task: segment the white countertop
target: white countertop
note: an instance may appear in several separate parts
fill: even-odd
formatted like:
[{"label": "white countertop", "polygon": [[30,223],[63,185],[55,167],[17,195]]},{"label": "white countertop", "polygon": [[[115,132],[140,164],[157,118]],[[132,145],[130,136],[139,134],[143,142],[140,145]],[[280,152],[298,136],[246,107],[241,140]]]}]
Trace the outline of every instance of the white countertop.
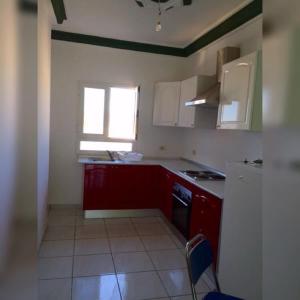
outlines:
[{"label": "white countertop", "polygon": [[94,161],[88,158],[82,158],[79,158],[78,162],[82,164],[97,164],[120,165],[157,165],[161,166],[165,168],[171,172],[183,178],[187,181],[197,186],[219,198],[222,199],[224,198],[224,194],[225,180],[218,180],[214,181],[208,180],[195,180],[179,172],[183,170],[196,170],[194,171],[203,170],[210,170],[209,166],[205,166],[182,159],[143,159],[142,161],[136,162],[111,161]]}]

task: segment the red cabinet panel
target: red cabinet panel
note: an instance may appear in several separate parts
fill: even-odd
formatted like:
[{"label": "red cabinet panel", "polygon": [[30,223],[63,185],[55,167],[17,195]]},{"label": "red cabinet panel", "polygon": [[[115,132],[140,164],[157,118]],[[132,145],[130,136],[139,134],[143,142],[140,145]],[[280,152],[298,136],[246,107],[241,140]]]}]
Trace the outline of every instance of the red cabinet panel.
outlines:
[{"label": "red cabinet panel", "polygon": [[172,187],[175,182],[181,184],[193,192],[191,220],[190,223],[190,238],[199,233],[203,233],[210,240],[213,250],[214,257],[216,262],[218,253],[222,200],[217,198],[191,183],[160,166],[116,165],[85,164],[84,185],[84,197],[83,206],[84,210],[117,209],[137,209],[160,208],[169,221],[172,217]]},{"label": "red cabinet panel", "polygon": [[158,208],[159,204],[159,177],[160,167],[156,166],[113,165],[96,165],[85,165],[84,184],[84,202],[83,206],[85,210],[108,209],[135,209]]},{"label": "red cabinet panel", "polygon": [[161,192],[160,203],[159,207],[165,216],[168,220],[171,220],[172,214],[172,208],[173,204],[172,197],[172,189],[175,179],[175,175],[172,173],[168,171],[163,168],[161,168]]},{"label": "red cabinet panel", "polygon": [[218,254],[219,241],[220,225],[221,218],[222,200],[198,188],[194,189],[192,207],[190,234],[191,238],[200,233],[204,234],[209,240],[213,249],[214,261],[217,262]]},{"label": "red cabinet panel", "polygon": [[110,167],[105,165],[85,165],[84,174],[84,192],[83,209],[86,210],[101,209],[105,209],[110,198],[111,190]]}]

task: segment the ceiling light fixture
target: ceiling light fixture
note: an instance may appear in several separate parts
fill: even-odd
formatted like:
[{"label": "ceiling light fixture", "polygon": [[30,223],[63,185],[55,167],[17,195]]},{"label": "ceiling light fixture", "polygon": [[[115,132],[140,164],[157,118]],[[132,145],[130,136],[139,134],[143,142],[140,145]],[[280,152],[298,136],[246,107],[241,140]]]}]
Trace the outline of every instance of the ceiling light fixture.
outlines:
[{"label": "ceiling light fixture", "polygon": [[162,28],[161,21],[161,11],[160,0],[159,0],[158,5],[158,20],[156,24],[155,29],[156,32],[160,32]]}]

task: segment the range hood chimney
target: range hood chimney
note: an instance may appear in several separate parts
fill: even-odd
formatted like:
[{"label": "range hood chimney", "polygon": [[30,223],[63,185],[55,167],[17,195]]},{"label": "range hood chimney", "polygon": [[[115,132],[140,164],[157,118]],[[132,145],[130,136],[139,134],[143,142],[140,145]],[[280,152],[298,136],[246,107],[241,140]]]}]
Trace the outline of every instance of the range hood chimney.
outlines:
[{"label": "range hood chimney", "polygon": [[223,65],[240,57],[240,48],[234,47],[226,47],[219,50],[217,53],[216,75],[217,81],[211,87],[206,90],[199,93],[196,98],[185,102],[185,106],[196,106],[200,105],[202,107],[217,107],[219,101],[220,89],[222,73],[222,67]]}]

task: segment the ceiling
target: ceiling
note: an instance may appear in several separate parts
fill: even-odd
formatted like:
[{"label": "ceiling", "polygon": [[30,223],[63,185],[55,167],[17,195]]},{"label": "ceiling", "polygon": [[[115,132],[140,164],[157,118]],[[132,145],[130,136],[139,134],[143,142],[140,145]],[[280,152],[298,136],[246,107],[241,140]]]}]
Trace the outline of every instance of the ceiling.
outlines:
[{"label": "ceiling", "polygon": [[152,6],[145,8],[141,8],[132,0],[64,0],[67,17],[67,19],[63,24],[54,26],[54,29],[65,31],[92,35],[116,39],[177,47],[183,48],[195,40],[204,33],[252,1],[250,0],[193,0],[192,6],[176,7],[162,14],[161,22],[163,27],[160,32],[155,32],[155,25],[157,21],[157,9]]}]

